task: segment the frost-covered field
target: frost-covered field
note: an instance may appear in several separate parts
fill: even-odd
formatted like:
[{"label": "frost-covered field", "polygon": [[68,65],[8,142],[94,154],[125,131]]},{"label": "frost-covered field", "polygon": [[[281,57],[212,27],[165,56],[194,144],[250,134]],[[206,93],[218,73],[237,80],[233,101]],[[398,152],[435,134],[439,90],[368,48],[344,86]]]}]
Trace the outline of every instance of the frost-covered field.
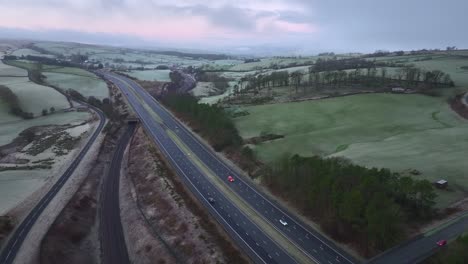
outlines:
[{"label": "frost-covered field", "polygon": [[36,126],[49,125],[58,125],[72,123],[78,123],[87,120],[91,115],[87,112],[63,112],[45,116],[41,116],[33,119],[28,120],[20,119],[12,115],[7,112],[5,112],[6,108],[1,106],[3,105],[0,102],[0,110],[2,110],[1,117],[5,117],[7,118],[0,121],[0,146],[8,143],[16,137],[17,137],[20,132],[30,127]]},{"label": "frost-covered field", "polygon": [[49,72],[42,73],[47,77],[45,81],[49,84],[56,86],[64,90],[73,89],[79,92],[86,97],[93,96],[101,100],[109,97],[109,91],[106,83],[100,79],[96,77],[89,77],[81,75],[69,74],[65,73]]},{"label": "frost-covered field", "polygon": [[[20,105],[25,112],[30,112],[37,116],[41,115],[42,109],[49,109],[53,107],[57,110],[69,108],[69,104],[65,96],[61,94],[52,88],[36,84],[30,81],[28,77],[0,77],[0,85],[3,85],[9,88],[18,98],[20,102]],[[0,61],[0,76],[4,76],[8,73],[13,73],[17,72],[19,74],[24,74],[24,70],[18,69],[14,67],[5,65]]]},{"label": "frost-covered field", "polygon": [[9,65],[7,65],[0,61],[0,76],[5,77],[14,76],[18,76],[23,77],[28,76],[28,75],[27,71],[16,67],[13,67]]},{"label": "frost-covered field", "polygon": [[45,180],[50,172],[47,170],[19,171],[10,171],[0,172],[0,214],[5,214],[6,212],[17,204],[25,199],[41,186],[45,183]]},{"label": "frost-covered field", "polygon": [[134,71],[126,72],[124,73],[140,80],[153,81],[170,82],[170,80],[169,76],[170,70],[145,70],[141,71]]},{"label": "frost-covered field", "polygon": [[19,99],[21,108],[26,112],[30,112],[37,116],[41,115],[42,109],[49,109],[53,107],[57,110],[65,109],[70,107],[70,106],[65,96],[61,94],[52,88],[46,86],[38,85],[32,82],[26,77],[17,77],[13,78],[7,77],[0,77],[0,85],[4,85],[10,89]]},{"label": "frost-covered field", "polygon": [[34,44],[34,46],[44,49],[51,53],[62,54],[66,56],[69,56],[73,54],[89,54],[109,52],[118,48],[115,48],[100,46],[89,45],[76,43],[71,43],[49,42],[39,42]]},{"label": "frost-covered field", "polygon": [[[0,163],[0,166],[5,168],[17,166],[19,167],[27,165],[32,166],[39,164],[50,164],[41,168],[36,168],[33,170],[8,170],[0,172],[0,214],[3,214],[24,200],[37,190],[41,188],[47,180],[56,175],[62,168],[72,157],[76,151],[77,144],[73,150],[64,150],[63,154],[57,154],[56,149],[61,147],[55,142],[48,146],[44,146],[40,153],[32,153],[27,151],[31,148],[34,148],[36,143],[40,145],[48,143],[42,142],[34,141],[22,148],[22,151],[8,154],[7,156],[11,155],[18,159],[25,160],[28,164],[22,164]],[[92,127],[88,123],[81,125],[78,124],[89,118],[89,113],[85,112],[76,113],[62,113],[43,118],[33,119],[36,121],[42,121],[42,125],[49,124],[77,124],[73,127],[63,130],[63,133],[78,140],[84,136],[84,133],[91,131]],[[61,123],[57,118],[53,119],[53,116],[67,116]],[[35,126],[29,121],[23,121],[17,122],[22,124],[29,123],[27,127]],[[16,126],[9,123],[7,127]]]},{"label": "frost-covered field", "polygon": [[138,50],[131,50],[124,48],[100,46],[88,45],[72,43],[41,42],[33,44],[36,46],[44,49],[53,54],[62,54],[66,56],[69,56],[73,54],[85,54],[88,56],[88,60],[93,61],[99,61],[104,64],[115,65],[119,65],[127,67],[131,66],[133,68],[139,67],[154,68],[159,65],[183,65],[190,66],[188,65],[196,66],[204,64],[203,60],[197,60],[189,58],[159,54],[150,51]]},{"label": "frost-covered field", "polygon": [[212,82],[197,82],[197,84],[195,88],[190,91],[195,97],[205,97],[209,95],[211,93],[217,90]]},{"label": "frost-covered field", "polygon": [[[93,96],[99,99],[108,98],[109,96],[109,91],[106,83],[91,72],[78,68],[47,65],[43,65],[43,75],[46,76],[45,83],[58,87],[64,90],[73,89],[79,92],[86,97]],[[11,61],[8,63],[24,69],[33,69],[37,65],[33,62],[25,60],[21,60],[19,61]],[[27,75],[27,71],[6,65],[5,66],[15,69],[20,73]],[[20,81],[16,79],[12,79],[12,81]],[[1,75],[1,67],[0,69],[0,77]]]},{"label": "frost-covered field", "polygon": [[24,48],[22,49],[17,49],[10,54],[18,57],[31,55],[32,56],[46,57],[50,58],[54,58],[56,56],[48,54],[43,54],[31,49]]}]

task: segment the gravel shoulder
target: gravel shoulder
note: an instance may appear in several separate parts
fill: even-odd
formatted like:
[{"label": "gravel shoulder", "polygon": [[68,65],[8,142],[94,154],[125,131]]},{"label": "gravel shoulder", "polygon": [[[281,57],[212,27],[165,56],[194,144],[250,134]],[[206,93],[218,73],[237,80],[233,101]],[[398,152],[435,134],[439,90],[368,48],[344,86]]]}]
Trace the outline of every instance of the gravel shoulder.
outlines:
[{"label": "gravel shoulder", "polygon": [[176,258],[172,255],[170,253],[163,242],[158,238],[156,234],[152,235],[153,231],[148,224],[142,214],[139,210],[136,202],[137,194],[132,182],[127,173],[129,147],[127,147],[124,157],[121,171],[119,195],[121,215],[121,219],[128,252],[131,263],[147,264],[156,263],[176,263]]},{"label": "gravel shoulder", "polygon": [[[170,250],[169,254],[175,255],[179,262],[186,263],[244,263],[249,262],[219,226],[213,221],[205,210],[185,188],[182,182],[169,170],[156,149],[150,142],[148,138],[140,127],[135,134],[130,146],[127,170],[127,176],[133,184],[133,197],[140,207],[140,215],[145,218],[148,226],[153,232],[149,233],[163,244],[167,244]],[[140,254],[153,254],[151,249],[147,251],[129,250]],[[128,220],[123,221],[124,230],[128,230]],[[130,253],[131,258],[135,257],[136,253]],[[137,242],[130,240],[129,246]],[[137,256],[143,259],[147,257]],[[121,186],[125,186],[124,182]]]}]

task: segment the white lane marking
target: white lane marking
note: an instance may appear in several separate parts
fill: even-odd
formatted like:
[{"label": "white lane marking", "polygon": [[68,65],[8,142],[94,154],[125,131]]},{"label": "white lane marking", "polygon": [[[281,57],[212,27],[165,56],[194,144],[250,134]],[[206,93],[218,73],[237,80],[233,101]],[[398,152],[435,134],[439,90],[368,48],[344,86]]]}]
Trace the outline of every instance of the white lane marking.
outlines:
[{"label": "white lane marking", "polygon": [[[149,130],[154,139],[156,139],[156,140],[164,150],[165,151],[166,151],[168,157],[174,162],[174,160],[165,147],[154,133],[154,131],[152,131],[144,118],[141,118],[143,122]],[[205,198],[198,190],[193,184],[187,176],[184,171],[181,170],[181,171],[186,177],[192,185],[197,192],[204,198]],[[157,102],[153,97],[149,96],[150,100],[152,100],[156,103],[155,107],[156,106],[160,107]],[[142,92],[148,94],[144,89],[140,87],[139,90],[140,88]],[[249,248],[251,247],[239,236]],[[254,252],[263,262],[263,258],[262,260],[254,250]],[[139,116],[141,117],[141,114],[137,111],[136,111]],[[179,167],[177,163],[174,164],[180,169],[180,165]],[[220,216],[223,221],[227,222],[221,216]],[[130,85],[126,82],[125,82],[127,84],[124,84],[128,86]],[[255,223],[252,222],[254,225],[258,227]],[[215,209],[215,211],[219,216],[219,214]],[[242,183],[238,182],[239,185]],[[165,109],[163,111],[167,112]],[[212,205],[211,207],[214,209],[214,208]],[[138,84],[135,85],[139,86]],[[131,87],[132,89],[134,88],[132,87]],[[190,136],[194,137],[191,135],[190,135]],[[228,226],[230,226],[229,223]],[[264,203],[263,200],[262,202]],[[236,233],[239,235],[237,232]],[[272,241],[274,242],[273,239]],[[291,258],[293,259],[292,256]],[[173,119],[172,121],[174,121]],[[238,210],[240,210],[239,208]],[[235,231],[234,229],[233,231]]]},{"label": "white lane marking", "polygon": [[[191,132],[184,127],[182,128],[186,130],[187,131],[184,131],[187,135],[191,137],[194,142],[195,142],[203,149],[216,160],[227,170],[231,172],[235,172],[232,174],[238,174],[238,173],[231,169],[218,157],[214,154],[205,146],[194,137]],[[316,239],[325,244],[321,239],[312,233],[307,229],[291,217],[289,217],[289,214],[285,214],[282,210],[275,205],[268,199],[267,199],[254,188],[252,188],[249,184],[245,183],[252,190],[256,193],[262,198],[264,198],[260,201],[264,204],[265,199],[272,206],[285,215],[287,215],[293,222],[297,224],[308,233],[315,237]],[[341,254],[341,253],[337,251],[333,248],[327,245],[327,247],[338,254],[348,261],[348,262],[353,263],[353,262],[348,259]],[[160,107],[173,119],[174,122],[180,122],[174,118],[164,107]],[[240,181],[244,182],[242,178],[238,177]],[[158,104],[156,100],[157,99],[151,98]]]},{"label": "white lane marking", "polygon": [[[140,117],[140,118],[147,127],[153,137],[159,144],[167,154],[167,157],[169,157],[184,175],[189,181],[190,183],[199,194],[201,197],[205,198],[191,181],[190,179],[185,173],[178,165],[172,157],[164,146],[159,140],[150,128],[151,127],[147,124],[145,119],[141,117],[139,112],[135,110]],[[246,246],[250,248],[255,255],[264,263],[266,264],[265,260],[258,255],[256,251],[251,248],[250,246],[230,224],[222,217],[216,209],[215,207],[210,204],[210,205],[219,217],[231,228],[245,244]],[[265,244],[267,243],[264,240]]]}]

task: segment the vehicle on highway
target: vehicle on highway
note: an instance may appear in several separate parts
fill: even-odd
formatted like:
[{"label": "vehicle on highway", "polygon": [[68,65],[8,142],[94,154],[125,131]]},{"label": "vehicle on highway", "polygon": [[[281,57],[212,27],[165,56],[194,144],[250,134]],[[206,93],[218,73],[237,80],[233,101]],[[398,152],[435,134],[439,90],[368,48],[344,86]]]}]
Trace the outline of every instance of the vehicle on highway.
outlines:
[{"label": "vehicle on highway", "polygon": [[447,240],[441,240],[437,242],[437,245],[440,247],[445,246],[447,244]]},{"label": "vehicle on highway", "polygon": [[209,196],[208,200],[210,203],[214,203],[215,202],[214,198],[210,197]]},{"label": "vehicle on highway", "polygon": [[227,178],[229,182],[234,182],[234,178],[233,177],[229,175]]},{"label": "vehicle on highway", "polygon": [[279,221],[283,226],[287,226],[288,224],[285,220],[281,219]]}]

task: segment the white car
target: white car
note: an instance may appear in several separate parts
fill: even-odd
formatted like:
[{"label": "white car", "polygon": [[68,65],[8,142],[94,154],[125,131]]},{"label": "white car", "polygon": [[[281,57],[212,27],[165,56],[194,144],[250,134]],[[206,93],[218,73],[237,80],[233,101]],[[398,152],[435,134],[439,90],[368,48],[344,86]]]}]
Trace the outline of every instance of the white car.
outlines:
[{"label": "white car", "polygon": [[281,219],[279,221],[283,226],[287,226],[288,224],[285,220]]}]

